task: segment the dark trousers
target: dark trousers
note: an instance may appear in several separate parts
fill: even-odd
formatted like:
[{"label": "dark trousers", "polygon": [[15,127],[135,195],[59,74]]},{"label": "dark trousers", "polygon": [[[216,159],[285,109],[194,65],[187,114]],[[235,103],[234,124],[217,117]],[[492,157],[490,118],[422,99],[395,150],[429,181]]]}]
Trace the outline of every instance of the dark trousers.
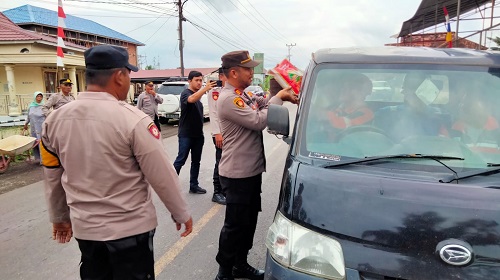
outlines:
[{"label": "dark trousers", "polygon": [[220,234],[219,243],[219,250],[217,254],[216,259],[221,267],[229,269],[236,264],[246,263],[249,250],[252,248],[254,235],[257,223],[258,214],[261,210],[261,196],[260,198],[262,179],[262,174],[251,177],[238,179],[233,179],[220,176],[222,187],[226,195],[226,208],[224,224]]},{"label": "dark trousers", "polygon": [[190,187],[191,189],[199,187],[198,176],[199,176],[200,164],[204,142],[204,137],[179,137],[179,150],[178,155],[173,165],[178,175],[182,167],[185,163],[190,152],[191,152],[191,159],[190,182]]},{"label": "dark trousers", "polygon": [[[219,177],[219,164],[221,157],[222,153],[222,149],[221,149],[216,146],[215,147],[216,151],[215,155],[215,159],[216,159],[214,168],[213,177],[214,193],[223,193]],[[215,145],[215,137],[212,137],[214,145]]]},{"label": "dark trousers", "polygon": [[116,240],[108,241],[93,241],[77,239],[82,256],[80,270],[80,276],[82,280],[136,280],[143,279],[147,280],[155,278],[154,267],[153,244],[154,230],[145,233]]},{"label": "dark trousers", "polygon": [[161,130],[161,129],[158,115],[156,114],[155,113],[154,122],[157,127],[160,132]]}]

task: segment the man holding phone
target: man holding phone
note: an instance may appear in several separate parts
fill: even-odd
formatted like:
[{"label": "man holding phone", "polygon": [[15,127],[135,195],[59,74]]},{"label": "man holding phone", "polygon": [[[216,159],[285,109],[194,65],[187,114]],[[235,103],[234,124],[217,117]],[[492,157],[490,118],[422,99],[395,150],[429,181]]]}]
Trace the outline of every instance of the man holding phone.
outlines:
[{"label": "man holding phone", "polygon": [[195,71],[191,71],[188,76],[189,87],[182,92],[180,96],[180,101],[181,113],[179,121],[178,137],[179,141],[179,152],[174,164],[178,175],[182,167],[185,163],[190,152],[191,154],[190,186],[189,193],[196,194],[205,194],[206,190],[200,187],[198,180],[201,159],[204,142],[203,125],[204,121],[203,114],[203,105],[200,100],[202,96],[216,85],[216,81],[210,81],[202,88],[202,80],[203,76],[201,72]]},{"label": "man holding phone", "polygon": [[214,168],[213,177],[214,193],[212,197],[212,201],[226,206],[226,201],[219,178],[219,172],[218,168],[222,153],[222,146],[223,140],[220,128],[220,126],[217,114],[217,102],[220,93],[224,85],[226,78],[224,75],[222,67],[218,69],[219,80],[216,81],[216,87],[210,90],[207,94],[207,99],[209,107],[210,124],[213,142],[215,146],[216,152],[216,159]]}]

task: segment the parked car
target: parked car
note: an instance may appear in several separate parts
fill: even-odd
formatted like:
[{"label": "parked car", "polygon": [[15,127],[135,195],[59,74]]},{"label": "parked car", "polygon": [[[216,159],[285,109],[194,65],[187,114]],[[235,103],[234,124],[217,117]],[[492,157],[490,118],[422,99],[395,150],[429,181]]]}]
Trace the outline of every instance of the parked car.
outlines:
[{"label": "parked car", "polygon": [[[268,113],[268,131],[281,136],[290,145],[284,171],[276,214],[266,238],[267,254],[265,279],[398,279],[500,279],[500,156],[498,126],[500,98],[500,53],[465,49],[446,49],[383,47],[382,48],[332,49],[315,51],[303,79],[293,133],[289,136],[289,112],[285,106],[270,105]],[[391,77],[395,87],[404,90],[407,101],[391,102],[367,98],[362,110],[373,112],[373,119],[360,125],[334,126],[329,118],[342,106],[338,98],[344,91],[352,93],[359,90],[358,85],[344,83],[345,77],[353,74],[374,80],[379,76]],[[392,114],[387,119],[378,119],[386,113]],[[469,127],[477,121],[475,128]]]},{"label": "parked car", "polygon": [[[179,119],[181,114],[180,101],[180,95],[189,85],[187,81],[181,81],[171,81],[163,82],[161,86],[159,87],[157,92],[163,99],[163,103],[158,105],[158,112],[159,118],[161,123],[167,123],[169,119]],[[209,110],[207,98],[206,94],[202,96],[201,101],[203,105],[203,113],[205,118],[208,118],[209,114]]]},{"label": "parked car", "polygon": [[244,89],[244,92],[250,92],[255,95],[258,96],[265,96],[265,92],[264,91],[260,86],[256,85],[251,85]]}]

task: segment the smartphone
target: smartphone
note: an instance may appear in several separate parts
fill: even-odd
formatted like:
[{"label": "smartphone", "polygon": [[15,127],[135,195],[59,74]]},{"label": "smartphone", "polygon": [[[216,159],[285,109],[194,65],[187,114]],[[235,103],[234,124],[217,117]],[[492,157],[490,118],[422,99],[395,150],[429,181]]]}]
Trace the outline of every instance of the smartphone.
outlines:
[{"label": "smartphone", "polygon": [[216,86],[218,87],[222,87],[223,85],[222,86],[222,81],[221,80],[217,80],[216,82]]}]

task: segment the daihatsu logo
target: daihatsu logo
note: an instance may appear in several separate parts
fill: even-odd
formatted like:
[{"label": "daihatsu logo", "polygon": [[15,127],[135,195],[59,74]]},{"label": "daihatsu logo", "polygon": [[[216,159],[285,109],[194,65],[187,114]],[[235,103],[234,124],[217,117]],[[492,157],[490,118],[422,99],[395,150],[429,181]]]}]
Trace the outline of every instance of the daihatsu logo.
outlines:
[{"label": "daihatsu logo", "polygon": [[450,244],[451,245],[447,245],[440,249],[439,254],[442,260],[447,263],[451,265],[459,266],[468,264],[471,260],[472,258],[472,254],[470,250],[465,247],[460,245]]}]

